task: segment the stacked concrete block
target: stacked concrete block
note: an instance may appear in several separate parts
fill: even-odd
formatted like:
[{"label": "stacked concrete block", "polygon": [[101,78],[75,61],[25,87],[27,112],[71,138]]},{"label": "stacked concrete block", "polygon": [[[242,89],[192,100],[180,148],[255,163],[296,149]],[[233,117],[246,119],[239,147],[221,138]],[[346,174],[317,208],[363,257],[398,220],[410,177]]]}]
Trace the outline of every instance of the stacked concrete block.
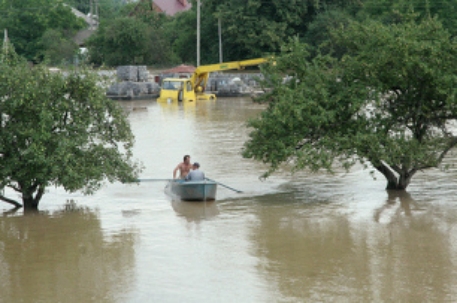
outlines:
[{"label": "stacked concrete block", "polygon": [[112,95],[116,96],[120,95],[121,87],[120,88],[120,83],[114,83],[108,87],[107,91],[107,95]]},{"label": "stacked concrete block", "polygon": [[153,82],[143,82],[142,84],[141,82],[142,88],[142,92],[145,94],[155,94],[159,92],[160,90],[160,88],[158,84]]},{"label": "stacked concrete block", "polygon": [[147,82],[149,77],[149,73],[146,66],[139,66],[137,67],[138,75],[138,82]]},{"label": "stacked concrete block", "polygon": [[125,96],[138,96],[141,92],[141,88],[137,83],[129,81],[126,81],[122,82],[114,83],[112,86],[111,85],[107,92],[108,95]]},{"label": "stacked concrete block", "polygon": [[117,69],[117,75],[118,81],[128,81],[137,82],[138,80],[138,67],[136,66],[118,66]]},{"label": "stacked concrete block", "polygon": [[243,95],[250,94],[260,87],[257,79],[262,79],[262,75],[259,73],[252,74],[244,73],[211,73],[206,90],[215,92],[219,96],[239,96]]},{"label": "stacked concrete block", "polygon": [[151,98],[157,96],[161,87],[156,83],[149,82],[149,73],[146,66],[119,66],[117,69],[117,76],[118,82],[114,83],[108,88],[107,93],[108,96],[115,99],[135,99],[141,97]]}]

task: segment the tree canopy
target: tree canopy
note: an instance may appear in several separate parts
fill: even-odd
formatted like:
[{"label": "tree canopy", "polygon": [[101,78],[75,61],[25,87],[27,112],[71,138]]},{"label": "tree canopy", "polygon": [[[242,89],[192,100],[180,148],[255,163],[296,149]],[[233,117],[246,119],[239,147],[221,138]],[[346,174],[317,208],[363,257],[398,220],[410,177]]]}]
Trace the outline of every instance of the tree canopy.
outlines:
[{"label": "tree canopy", "polygon": [[[378,20],[385,24],[395,24],[404,21],[404,13],[413,10],[418,13],[417,20],[430,17],[437,17],[453,37],[457,32],[455,13],[457,9],[457,0],[428,1],[424,0],[270,0],[201,0],[200,33],[200,56],[202,64],[212,64],[219,61],[218,21],[221,21],[223,61],[234,61],[270,55],[279,53],[283,42],[294,36],[315,48],[322,42],[329,40],[329,31],[346,23],[351,20]],[[91,63],[108,65],[139,64],[166,66],[178,63],[196,64],[196,0],[188,0],[193,4],[191,9],[171,16],[155,12],[152,8],[151,1],[98,0],[95,11],[95,1],[92,2],[92,13],[98,12],[101,25],[94,38],[88,44]],[[64,3],[71,5],[84,13],[90,13],[90,0],[2,0],[0,4],[0,30],[7,28],[18,53],[26,57],[29,61],[39,62],[46,60],[53,64],[72,59],[78,48],[71,40],[77,30],[87,26],[83,20],[75,17]],[[316,54],[316,50],[312,48],[312,55]],[[133,19],[128,23],[125,18]]]},{"label": "tree canopy", "polygon": [[134,64],[144,64],[148,51],[148,47],[150,44],[150,39],[148,33],[148,28],[146,24],[140,20],[132,18],[125,17],[123,18],[118,18],[110,22],[103,22],[96,34],[89,38],[86,44],[89,48],[89,55],[93,62],[99,64],[104,63],[111,66]]},{"label": "tree canopy", "polygon": [[139,3],[138,6],[126,6],[123,11],[124,16],[115,18],[111,20],[102,20],[98,31],[87,40],[86,44],[89,49],[89,57],[92,62],[99,65],[104,64],[110,66],[133,64],[143,64],[147,65],[168,63],[175,61],[171,48],[171,44],[166,37],[167,33],[164,24],[167,19],[165,15],[154,12],[149,5],[145,5],[145,3]]},{"label": "tree canopy", "polygon": [[[129,181],[135,180],[142,166],[132,160],[132,150],[134,139],[127,118],[118,104],[106,98],[104,89],[98,84],[100,80],[97,74],[85,69],[81,69],[64,74],[51,72],[43,66],[38,65],[32,68],[22,59],[15,55],[12,49],[8,47],[8,55],[3,51],[0,69],[0,189],[9,188],[19,193],[22,197],[22,205],[27,209],[36,209],[47,187],[51,185],[60,186],[70,192],[81,190],[89,194],[97,190],[105,179],[111,182],[116,180]],[[1,193],[0,200],[16,205],[21,206],[19,202]]]},{"label": "tree canopy", "polygon": [[268,67],[266,71],[269,86],[273,87],[273,91],[262,98],[269,101],[268,109],[248,124],[252,129],[249,140],[245,144],[243,156],[269,163],[270,168],[265,177],[285,163],[292,163],[293,169],[298,170],[307,168],[315,171],[322,168],[329,170],[337,163],[348,169],[357,162],[369,164],[387,178],[387,189],[406,189],[416,171],[438,166],[447,153],[457,144],[457,135],[452,124],[457,117],[457,77],[455,73],[457,69],[457,43],[435,18],[427,18],[417,22],[405,15],[404,22],[388,25],[376,21],[350,22],[347,27],[332,31],[331,36],[335,48],[344,49],[344,54],[339,60],[326,54],[310,58],[306,45],[296,41],[290,43],[276,60],[276,65]]},{"label": "tree canopy", "polygon": [[[48,46],[46,38],[43,41],[43,36],[47,30],[52,29],[59,32],[60,37],[70,42],[73,35],[80,29],[86,26],[84,20],[78,18],[72,13],[70,8],[66,6],[59,0],[4,0],[0,2],[0,30],[8,29],[9,38],[14,45],[18,54],[25,57],[30,61],[39,62],[43,60],[43,56]],[[73,43],[73,54],[77,49],[77,45]]]}]

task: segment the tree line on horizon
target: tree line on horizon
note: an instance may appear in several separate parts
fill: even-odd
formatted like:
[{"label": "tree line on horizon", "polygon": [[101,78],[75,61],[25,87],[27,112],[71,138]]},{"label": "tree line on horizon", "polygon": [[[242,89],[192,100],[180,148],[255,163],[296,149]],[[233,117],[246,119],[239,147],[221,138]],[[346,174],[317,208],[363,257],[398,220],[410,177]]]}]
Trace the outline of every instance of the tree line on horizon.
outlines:
[{"label": "tree line on horizon", "polygon": [[[226,0],[222,1],[210,0],[201,0],[201,33],[200,50],[201,64],[210,64],[219,62],[219,46],[218,21],[221,21],[223,61],[234,61],[277,54],[288,40],[295,36],[300,42],[310,45],[312,53],[325,50],[325,44],[330,38],[329,32],[352,21],[377,20],[385,24],[396,24],[403,21],[402,14],[413,9],[419,19],[429,16],[436,16],[453,37],[457,32],[456,22],[457,0],[430,1],[422,0],[404,0],[400,1],[386,0],[351,0],[347,1],[329,0],[256,0],[242,1]],[[113,66],[131,64],[139,64],[153,66],[168,66],[181,63],[196,64],[196,25],[197,21],[196,0],[192,0],[192,9],[179,13],[172,17],[152,10],[150,1],[142,1],[131,3],[121,0],[105,0],[99,2],[99,29],[85,42],[89,52],[88,63],[98,65]],[[72,39],[77,32],[87,26],[82,19],[75,17],[64,3],[72,6],[87,14],[89,10],[89,0],[5,0],[0,3],[0,29],[8,29],[9,37],[18,54],[33,62],[47,62],[54,65],[72,63],[79,50],[78,46]]]}]

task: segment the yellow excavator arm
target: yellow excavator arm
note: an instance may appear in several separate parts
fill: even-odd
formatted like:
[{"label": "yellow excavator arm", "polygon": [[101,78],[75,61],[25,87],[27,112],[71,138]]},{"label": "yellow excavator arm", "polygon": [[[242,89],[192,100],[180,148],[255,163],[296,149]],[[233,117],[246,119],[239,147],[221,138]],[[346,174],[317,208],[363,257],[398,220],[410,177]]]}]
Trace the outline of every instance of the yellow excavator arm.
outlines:
[{"label": "yellow excavator arm", "polygon": [[190,79],[172,78],[168,78],[163,80],[162,86],[158,100],[160,102],[167,102],[180,101],[192,102],[198,100],[213,100],[216,98],[215,94],[205,94],[204,92],[209,76],[209,72],[228,70],[240,70],[247,66],[252,66],[261,64],[269,61],[268,59],[262,58],[258,58],[256,59],[221,63],[219,64],[205,65],[197,67]]},{"label": "yellow excavator arm", "polygon": [[262,58],[253,59],[241,61],[226,62],[217,64],[205,65],[197,67],[191,78],[192,87],[193,86],[196,93],[202,92],[207,83],[209,76],[209,72],[228,70],[241,70],[245,68],[243,67],[249,66],[253,66],[258,65],[264,63],[268,61],[268,59]]}]

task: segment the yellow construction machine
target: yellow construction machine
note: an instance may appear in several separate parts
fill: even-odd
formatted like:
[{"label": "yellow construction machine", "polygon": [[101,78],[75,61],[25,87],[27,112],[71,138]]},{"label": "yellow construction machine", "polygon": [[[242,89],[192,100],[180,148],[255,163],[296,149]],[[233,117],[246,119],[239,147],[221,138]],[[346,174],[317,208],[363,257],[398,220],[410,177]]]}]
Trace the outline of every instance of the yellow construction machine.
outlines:
[{"label": "yellow construction machine", "polygon": [[267,62],[268,60],[264,58],[256,58],[258,59],[253,59],[241,61],[228,62],[217,64],[205,65],[197,67],[192,76],[186,79],[180,78],[166,78],[162,81],[162,85],[159,98],[156,101],[163,102],[171,102],[175,101],[182,102],[192,102],[198,100],[216,100],[216,95],[204,93],[206,87],[210,72],[229,70],[239,70],[243,69],[247,66],[255,66]]}]

